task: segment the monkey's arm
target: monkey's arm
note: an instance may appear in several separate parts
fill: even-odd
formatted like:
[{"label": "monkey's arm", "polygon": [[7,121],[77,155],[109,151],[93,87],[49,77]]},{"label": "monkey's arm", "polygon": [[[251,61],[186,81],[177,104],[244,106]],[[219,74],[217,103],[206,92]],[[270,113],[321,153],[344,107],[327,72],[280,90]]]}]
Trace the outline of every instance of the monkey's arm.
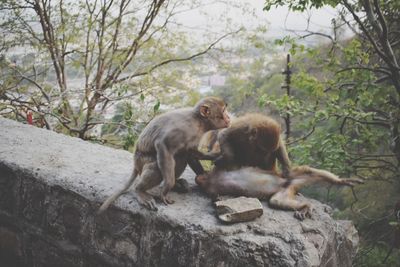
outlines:
[{"label": "monkey's arm", "polygon": [[284,141],[280,138],[279,145],[278,149],[273,153],[277,156],[276,157],[281,165],[282,172],[282,176],[285,178],[289,178],[290,168],[291,170],[291,164],[286,148]]},{"label": "monkey's arm", "polygon": [[188,156],[188,157],[187,161],[190,167],[195,173],[196,175],[200,175],[205,173],[203,166],[201,164],[198,159],[193,157],[194,156]]},{"label": "monkey's arm", "polygon": [[214,162],[217,167],[223,169],[228,169],[230,166],[235,165],[235,161],[234,150],[231,144],[230,143],[225,141],[226,140],[221,140],[220,143],[221,152],[219,156],[216,158]]},{"label": "monkey's arm", "polygon": [[211,152],[213,149],[215,145],[218,141],[218,130],[215,130],[211,131],[208,144],[207,149],[208,152]]},{"label": "monkey's arm", "polygon": [[[192,150],[191,153],[194,158],[198,160],[216,160],[221,154],[221,152],[202,152],[198,150]],[[190,166],[190,163],[189,164]]]}]

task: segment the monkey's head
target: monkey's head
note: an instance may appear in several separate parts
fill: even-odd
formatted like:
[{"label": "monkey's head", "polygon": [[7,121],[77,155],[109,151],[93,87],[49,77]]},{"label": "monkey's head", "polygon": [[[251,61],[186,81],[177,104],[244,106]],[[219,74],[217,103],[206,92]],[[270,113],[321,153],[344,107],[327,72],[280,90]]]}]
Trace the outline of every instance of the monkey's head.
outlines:
[{"label": "monkey's head", "polygon": [[251,144],[258,149],[269,153],[276,150],[279,146],[280,137],[280,133],[281,129],[279,124],[273,119],[263,115],[254,113],[252,114],[246,114],[242,119],[243,123],[247,124],[247,135]]},{"label": "monkey's head", "polygon": [[207,97],[200,100],[196,105],[194,109],[197,114],[205,121],[208,126],[209,130],[224,128],[228,127],[230,124],[230,118],[227,111],[227,105],[222,99],[215,97]]},{"label": "monkey's head", "polygon": [[249,141],[253,146],[258,148],[259,150],[264,151],[269,153],[276,150],[279,146],[279,136],[280,138],[279,128],[272,129],[268,128],[256,127],[252,127],[249,131]]}]

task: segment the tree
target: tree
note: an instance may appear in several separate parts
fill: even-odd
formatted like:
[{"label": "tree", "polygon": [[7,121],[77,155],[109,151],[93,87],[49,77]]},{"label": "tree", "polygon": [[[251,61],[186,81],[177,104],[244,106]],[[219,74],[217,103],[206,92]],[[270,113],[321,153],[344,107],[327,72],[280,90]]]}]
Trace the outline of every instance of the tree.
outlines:
[{"label": "tree", "polygon": [[200,3],[186,4],[180,0],[145,0],[140,2],[128,0],[83,0],[79,1],[23,0],[13,0],[0,2],[0,10],[4,15],[0,22],[0,29],[4,40],[3,47],[17,55],[20,50],[31,51],[31,57],[15,57],[16,62],[3,56],[1,62],[4,77],[0,86],[1,108],[3,114],[9,112],[22,117],[28,110],[33,112],[37,122],[43,124],[46,128],[64,132],[85,139],[90,137],[90,130],[105,122],[103,116],[106,110],[117,102],[129,98],[143,96],[150,91],[162,91],[167,85],[156,84],[157,79],[163,79],[160,72],[163,66],[178,62],[189,61],[208,52],[221,40],[232,33],[216,35],[213,41],[203,46],[191,44],[187,38],[187,34],[177,27],[173,17],[187,9],[193,8]]},{"label": "tree", "polygon": [[[298,118],[293,122],[298,133],[290,143],[292,156],[299,162],[311,164],[326,168],[343,175],[355,175],[363,178],[367,181],[366,185],[355,189],[356,194],[361,196],[356,203],[348,194],[341,198],[341,207],[347,210],[346,214],[356,221],[362,236],[363,248],[356,264],[376,266],[383,264],[395,265],[400,263],[399,257],[386,258],[386,251],[390,251],[389,236],[392,230],[388,223],[392,215],[394,203],[398,200],[398,194],[400,187],[400,70],[399,66],[400,52],[398,45],[400,41],[399,29],[400,5],[398,1],[388,1],[384,3],[377,0],[348,1],[344,0],[331,1],[317,0],[272,0],[266,2],[266,10],[278,5],[288,5],[291,10],[302,10],[330,5],[338,9],[338,18],[332,21],[333,30],[331,34],[311,31],[307,28],[297,35],[301,38],[318,35],[324,37],[330,43],[314,48],[308,48],[291,38],[282,39],[280,44],[290,44],[292,54],[298,56],[294,64],[297,69],[293,82],[295,90],[294,97],[286,101],[290,111]],[[338,33],[345,26],[353,32],[354,36],[343,40]],[[264,96],[265,102],[273,104],[282,103],[282,97]],[[386,242],[386,246],[379,246],[377,241]],[[282,115],[286,112],[286,107],[282,107]]]}]

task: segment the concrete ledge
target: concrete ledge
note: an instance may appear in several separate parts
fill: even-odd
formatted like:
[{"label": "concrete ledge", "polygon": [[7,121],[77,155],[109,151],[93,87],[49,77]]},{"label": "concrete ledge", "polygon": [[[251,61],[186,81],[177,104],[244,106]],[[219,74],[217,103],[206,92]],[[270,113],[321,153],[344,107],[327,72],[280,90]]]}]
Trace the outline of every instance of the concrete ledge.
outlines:
[{"label": "concrete ledge", "polygon": [[188,194],[170,194],[176,203],[169,206],[160,205],[158,213],[144,210],[136,201],[133,193],[125,194],[103,216],[96,216],[96,211],[102,201],[124,183],[129,177],[132,167],[132,154],[109,148],[9,120],[0,118],[0,261],[11,266],[212,266],[350,266],[358,244],[358,234],[350,221],[334,221],[329,214],[330,208],[315,201],[316,209],[313,219],[300,222],[293,218],[293,212],[270,209],[264,202],[264,215],[253,222],[230,225],[223,225],[217,219],[210,200],[200,192],[194,184],[194,174],[188,170],[183,175],[191,183],[192,192]]}]

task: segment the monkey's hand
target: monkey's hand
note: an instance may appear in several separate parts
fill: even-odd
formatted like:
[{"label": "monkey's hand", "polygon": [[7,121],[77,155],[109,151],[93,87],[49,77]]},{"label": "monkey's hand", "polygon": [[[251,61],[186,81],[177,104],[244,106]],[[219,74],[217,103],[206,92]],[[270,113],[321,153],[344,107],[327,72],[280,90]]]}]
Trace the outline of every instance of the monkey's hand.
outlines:
[{"label": "monkey's hand", "polygon": [[175,201],[171,199],[162,193],[161,192],[160,197],[161,201],[166,205],[173,204]]},{"label": "monkey's hand", "polygon": [[311,206],[307,205],[307,206],[300,210],[296,211],[295,210],[294,217],[297,219],[301,221],[302,221],[306,218],[312,218],[312,212],[313,210]]},{"label": "monkey's hand", "polygon": [[196,184],[200,186],[203,186],[207,179],[207,176],[205,172],[204,174],[202,174],[196,175],[195,180]]},{"label": "monkey's hand", "polygon": [[149,194],[145,192],[137,191],[136,192],[138,201],[140,201],[138,202],[147,208],[147,209],[157,211],[158,209],[157,210],[156,204],[153,197]]},{"label": "monkey's hand", "polygon": [[341,179],[341,180],[340,184],[343,185],[350,186],[352,187],[358,184],[363,184],[364,182],[363,180],[355,178],[348,178],[344,179]]},{"label": "monkey's hand", "polygon": [[220,156],[220,152],[202,152],[198,150],[193,150],[191,153],[193,156],[194,157],[199,160],[214,160],[218,157]]},{"label": "monkey's hand", "polygon": [[232,159],[231,158],[226,156],[222,154],[221,155],[217,157],[214,161],[215,166],[219,167],[220,168],[225,169],[234,164]]}]

